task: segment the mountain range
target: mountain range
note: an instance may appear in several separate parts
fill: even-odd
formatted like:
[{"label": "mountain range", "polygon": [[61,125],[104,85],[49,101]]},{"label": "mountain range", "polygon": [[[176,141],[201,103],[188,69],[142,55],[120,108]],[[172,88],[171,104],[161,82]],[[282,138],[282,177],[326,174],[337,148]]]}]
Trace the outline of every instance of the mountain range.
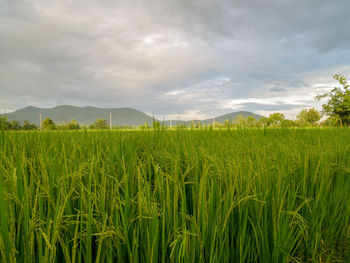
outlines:
[{"label": "mountain range", "polygon": [[[15,120],[21,123],[26,120],[39,126],[40,119],[39,116],[42,112],[42,121],[46,118],[51,118],[56,124],[63,124],[69,122],[74,119],[83,125],[90,125],[97,119],[105,119],[109,121],[110,112],[112,115],[112,121],[113,125],[132,126],[138,126],[147,122],[151,125],[154,118],[138,110],[131,108],[98,108],[90,106],[84,107],[79,107],[68,105],[61,105],[51,108],[39,108],[31,106],[26,107],[7,114],[8,120],[10,121]],[[246,111],[240,111],[219,116],[214,118],[216,122],[222,123],[226,120],[233,120],[240,114],[245,117],[252,116],[256,119],[260,119],[263,116]],[[213,118],[209,118],[204,120],[193,120],[188,121],[176,120],[172,120],[172,125],[177,125],[181,124],[188,125],[193,121],[196,123],[199,122],[203,124],[209,124],[213,123]],[[170,121],[164,121],[164,125],[170,125]]]}]

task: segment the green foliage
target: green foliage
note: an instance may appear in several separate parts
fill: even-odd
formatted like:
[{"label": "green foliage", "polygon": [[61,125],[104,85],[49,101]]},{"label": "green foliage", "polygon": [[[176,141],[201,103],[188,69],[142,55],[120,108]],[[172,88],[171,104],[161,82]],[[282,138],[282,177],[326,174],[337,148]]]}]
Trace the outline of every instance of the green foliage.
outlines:
[{"label": "green foliage", "polygon": [[27,120],[23,122],[22,129],[25,130],[35,130],[39,128],[33,123],[29,123]]},{"label": "green foliage", "polygon": [[106,120],[104,119],[97,119],[94,123],[89,126],[90,129],[108,129],[108,125]]},{"label": "green foliage", "polygon": [[293,120],[285,119],[283,122],[283,127],[294,127],[295,126],[295,122]]},{"label": "green foliage", "polygon": [[230,124],[229,120],[226,119],[224,123],[224,127],[226,128],[230,128]]},{"label": "green foliage", "polygon": [[297,123],[301,126],[305,126],[314,124],[320,120],[321,116],[319,112],[315,109],[313,108],[309,108],[311,109],[304,109],[298,114],[297,119]]},{"label": "green foliage", "polygon": [[256,119],[252,116],[248,116],[246,119],[246,123],[248,127],[254,127],[256,124]]},{"label": "green foliage", "polygon": [[234,124],[238,126],[242,126],[246,124],[246,120],[242,114],[239,114],[234,120]]},{"label": "green foliage", "polygon": [[199,120],[195,125],[195,128],[200,129],[202,128],[202,124]]},{"label": "green foliage", "polygon": [[218,122],[214,122],[214,128],[217,129],[223,128],[223,125]]},{"label": "green foliage", "polygon": [[349,129],[266,129],[249,129],[201,131],[192,132],[187,130],[154,132],[146,131],[133,131],[32,132],[28,133],[7,132],[5,153],[0,160],[0,262],[272,262],[350,262],[350,183],[349,172],[350,158]]},{"label": "green foliage", "polygon": [[[5,142],[6,144],[5,135],[5,128],[6,120],[6,116],[4,117],[3,118],[0,114],[0,128],[1,132],[0,136],[1,144],[1,149],[4,153],[5,147]],[[1,191],[0,193],[1,195]]]},{"label": "green foliage", "polygon": [[58,126],[57,127],[58,130],[78,130],[80,129],[80,125],[79,124],[76,120],[72,119],[72,121],[66,124]]},{"label": "green foliage", "polygon": [[155,121],[154,119],[153,124],[153,128],[156,129],[160,129],[160,122],[159,121]]},{"label": "green foliage", "polygon": [[11,121],[7,121],[7,117],[2,117],[0,114],[0,126],[3,125],[3,128],[6,130],[16,130],[14,131],[23,130],[32,130],[37,129],[37,126],[33,123],[30,124],[28,121],[24,121],[22,127],[19,122],[15,120]]},{"label": "green foliage", "polygon": [[268,118],[267,117],[263,117],[261,118],[257,121],[257,125],[259,126],[263,126],[263,127],[268,125]]},{"label": "green foliage", "polygon": [[177,130],[186,130],[187,128],[188,127],[184,124],[180,124],[175,126]]},{"label": "green foliage", "polygon": [[192,120],[190,124],[191,129],[195,128],[195,122]]},{"label": "green foliage", "polygon": [[20,130],[21,128],[21,127],[18,121],[12,120],[14,121],[6,122],[6,126],[5,124],[7,130]]},{"label": "green foliage", "polygon": [[79,128],[79,124],[76,120],[72,119],[72,121],[66,125],[67,127],[67,129],[72,130],[79,130],[80,126]]},{"label": "green foliage", "polygon": [[338,117],[334,116],[333,117],[329,117],[321,123],[321,126],[328,127],[335,127],[340,126],[340,121]]},{"label": "green foliage", "polygon": [[283,123],[285,119],[285,118],[284,114],[280,113],[273,113],[272,115],[271,113],[267,120],[269,125],[276,126],[281,126]]},{"label": "green foliage", "polygon": [[327,115],[332,117],[336,117],[340,120],[340,125],[350,125],[350,93],[349,86],[345,77],[341,75],[336,74],[333,78],[338,81],[341,87],[335,87],[329,92],[316,96],[316,99],[329,98],[328,102],[322,105],[323,109]]},{"label": "green foliage", "polygon": [[48,130],[55,130],[56,128],[56,126],[52,119],[48,118],[46,118],[42,123],[43,129]]}]

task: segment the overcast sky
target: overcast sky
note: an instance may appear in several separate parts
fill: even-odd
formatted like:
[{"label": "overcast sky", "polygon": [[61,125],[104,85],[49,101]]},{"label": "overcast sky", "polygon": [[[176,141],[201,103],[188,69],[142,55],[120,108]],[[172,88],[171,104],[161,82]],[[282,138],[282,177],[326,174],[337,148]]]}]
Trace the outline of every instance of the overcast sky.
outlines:
[{"label": "overcast sky", "polygon": [[314,96],[334,86],[332,76],[337,73],[350,76],[350,0],[344,0],[202,0],[146,0],[142,1],[122,0],[0,0],[0,108],[9,111],[30,105],[40,107],[51,107],[63,104],[104,107],[131,107],[166,118],[203,118],[240,110],[247,110],[265,115],[274,112],[282,112],[292,119],[301,108],[320,107],[320,103],[314,101]]}]

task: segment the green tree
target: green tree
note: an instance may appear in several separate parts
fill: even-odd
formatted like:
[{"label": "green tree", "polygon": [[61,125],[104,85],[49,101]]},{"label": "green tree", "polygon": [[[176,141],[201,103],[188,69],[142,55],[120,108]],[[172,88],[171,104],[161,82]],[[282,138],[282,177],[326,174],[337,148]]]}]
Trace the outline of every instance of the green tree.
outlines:
[{"label": "green tree", "polygon": [[268,118],[266,117],[262,117],[257,121],[257,125],[260,126],[267,126],[268,124]]},{"label": "green tree", "polygon": [[295,126],[295,122],[293,120],[285,119],[283,122],[283,126],[286,127],[291,127]]},{"label": "green tree", "polygon": [[56,126],[52,119],[48,118],[47,118],[43,121],[42,125],[45,130],[55,130],[56,128]]},{"label": "green tree", "polygon": [[33,123],[29,123],[26,119],[23,123],[22,128],[24,130],[33,130],[37,129],[37,126]]},{"label": "green tree", "polygon": [[95,122],[88,127],[91,129],[106,129],[108,128],[107,121],[104,119],[98,119],[96,120],[95,121]]},{"label": "green tree", "polygon": [[311,109],[304,109],[298,114],[297,118],[297,122],[302,125],[314,124],[315,123],[320,120],[321,116],[319,112],[315,109],[313,108],[309,108]]},{"label": "green tree", "polygon": [[340,121],[338,117],[336,116],[332,116],[334,117],[329,117],[321,123],[321,126],[331,127],[338,126],[340,125]]},{"label": "green tree", "polygon": [[71,122],[67,124],[67,129],[72,130],[79,130],[80,126],[79,128],[79,123],[75,120],[73,118]]},{"label": "green tree", "polygon": [[245,125],[246,121],[246,120],[242,114],[239,114],[234,120],[234,124],[238,126],[242,126]]},{"label": "green tree", "polygon": [[29,127],[30,127],[30,123],[26,120],[23,122],[22,129],[25,130],[30,130]]},{"label": "green tree", "polygon": [[323,109],[327,116],[333,117],[337,117],[340,122],[340,126],[345,125],[350,125],[350,92],[348,83],[345,77],[337,74],[332,77],[340,83],[340,87],[335,87],[329,92],[316,96],[316,99],[319,100],[323,98],[329,98],[328,102],[322,105]]},{"label": "green tree", "polygon": [[6,122],[6,128],[9,130],[21,130],[21,127],[18,121],[12,120],[14,121]]},{"label": "green tree", "polygon": [[272,115],[271,113],[268,119],[268,124],[270,125],[277,126],[281,126],[283,123],[285,119],[285,116],[281,113],[273,113]]},{"label": "green tree", "polygon": [[251,127],[255,126],[256,122],[256,119],[252,116],[251,115],[246,118],[246,122],[249,127]]}]

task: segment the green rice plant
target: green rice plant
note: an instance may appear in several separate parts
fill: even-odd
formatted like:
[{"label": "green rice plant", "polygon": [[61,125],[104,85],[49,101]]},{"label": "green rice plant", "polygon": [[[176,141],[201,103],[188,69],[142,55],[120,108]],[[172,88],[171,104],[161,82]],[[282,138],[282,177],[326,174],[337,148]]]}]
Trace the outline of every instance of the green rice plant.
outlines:
[{"label": "green rice plant", "polygon": [[240,128],[236,129],[178,130],[152,129],[141,131],[89,131],[5,132],[2,128],[1,137],[0,182],[0,261],[5,262],[350,262],[350,131],[345,128],[318,129],[278,128],[251,129]]}]

